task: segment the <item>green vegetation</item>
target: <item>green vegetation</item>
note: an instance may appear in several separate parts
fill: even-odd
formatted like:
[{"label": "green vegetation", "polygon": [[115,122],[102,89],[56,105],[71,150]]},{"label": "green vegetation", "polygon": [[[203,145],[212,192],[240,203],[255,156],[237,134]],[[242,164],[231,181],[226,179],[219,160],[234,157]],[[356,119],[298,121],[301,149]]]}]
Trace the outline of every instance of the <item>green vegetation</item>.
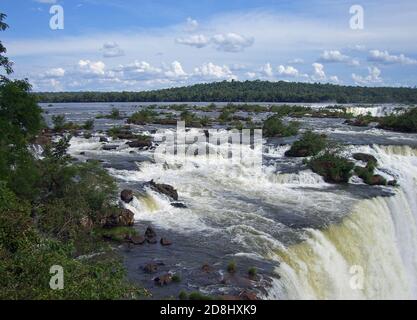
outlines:
[{"label": "green vegetation", "polygon": [[171,280],[175,283],[177,283],[181,282],[181,276],[178,274],[174,274],[171,279],[173,279]]},{"label": "green vegetation", "polygon": [[225,81],[206,84],[197,84],[191,86],[139,92],[55,92],[36,93],[37,98],[43,102],[160,102],[186,102],[190,101],[221,102],[320,102],[336,101],[338,103],[417,103],[417,88],[411,88],[342,86],[329,84],[287,82],[283,81],[273,82],[256,80],[254,81]]},{"label": "green vegetation", "polygon": [[257,273],[257,269],[255,267],[251,267],[250,269],[249,267],[248,274],[250,278],[252,278],[256,277]]},{"label": "green vegetation", "polygon": [[[42,159],[35,158],[29,150],[29,142],[39,135],[44,126],[40,108],[30,90],[29,82],[19,80],[11,80],[3,75],[0,82],[0,278],[0,299],[129,299],[138,297],[142,292],[127,282],[124,269],[119,258],[113,254],[106,243],[97,234],[96,230],[100,230],[103,218],[114,209],[115,183],[105,170],[93,163],[81,164],[73,164],[66,152],[69,145],[70,137],[64,135],[61,139],[46,146]],[[56,264],[64,268],[64,290],[51,290],[49,283],[51,277],[50,268]],[[0,54],[0,66],[8,73],[12,73],[10,61]],[[65,117],[59,117],[53,121],[58,130],[65,128]],[[0,14],[0,31],[7,27],[3,21],[6,15]],[[6,49],[0,44],[0,53],[4,53]]]},{"label": "green vegetation", "polygon": [[230,261],[228,265],[227,266],[227,271],[230,273],[235,273],[237,269],[237,266],[235,261]]},{"label": "green vegetation", "polygon": [[306,131],[301,137],[298,141],[294,142],[289,150],[285,154],[286,156],[295,157],[304,157],[313,156],[317,155],[320,151],[324,150],[328,145],[328,140],[326,135],[314,133],[311,131]]},{"label": "green vegetation", "polygon": [[193,292],[191,293],[190,293],[188,298],[190,299],[188,300],[213,300],[213,298],[207,295],[205,295],[199,292]]},{"label": "green vegetation", "polygon": [[347,183],[352,176],[352,171],[354,167],[353,163],[347,159],[341,156],[336,154],[336,151],[332,150],[326,150],[325,152],[318,155],[312,158],[308,163],[309,168],[314,172],[322,176],[326,182],[335,183]]},{"label": "green vegetation", "polygon": [[146,124],[153,123],[158,114],[153,110],[150,108],[145,108],[141,110],[137,112],[136,112],[129,117],[127,121],[129,123],[140,125],[144,125]]},{"label": "green vegetation", "polygon": [[184,291],[180,291],[178,298],[181,300],[188,300],[188,294]]},{"label": "green vegetation", "polygon": [[263,127],[263,133],[265,137],[275,137],[279,136],[284,137],[296,135],[298,132],[299,126],[298,122],[291,121],[287,125],[283,123],[283,121],[280,116],[275,115],[270,117],[264,122]]},{"label": "green vegetation", "polygon": [[94,128],[94,120],[90,119],[91,120],[87,120],[82,127],[83,129],[88,130],[93,130]]},{"label": "green vegetation", "polygon": [[409,110],[404,113],[397,115],[390,115],[379,119],[379,125],[378,127],[383,129],[397,131],[402,132],[417,133],[417,107],[416,107]]},{"label": "green vegetation", "polygon": [[123,118],[120,113],[119,109],[113,107],[110,113],[111,114],[104,115],[100,115],[96,116],[96,119],[110,119],[119,120]]}]

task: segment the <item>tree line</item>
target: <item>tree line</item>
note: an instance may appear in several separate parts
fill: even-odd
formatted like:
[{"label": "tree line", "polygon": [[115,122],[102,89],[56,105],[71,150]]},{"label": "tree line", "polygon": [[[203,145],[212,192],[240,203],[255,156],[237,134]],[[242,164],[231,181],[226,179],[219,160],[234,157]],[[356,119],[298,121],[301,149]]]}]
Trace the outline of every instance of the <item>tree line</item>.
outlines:
[{"label": "tree line", "polygon": [[417,88],[401,87],[375,87],[343,86],[330,84],[286,82],[282,81],[275,82],[256,80],[252,81],[227,81],[197,84],[189,86],[147,91],[130,92],[126,91],[120,92],[42,92],[34,93],[39,101],[47,103],[72,102],[287,102],[316,103],[325,102],[348,103],[400,103],[413,104],[417,103]]}]

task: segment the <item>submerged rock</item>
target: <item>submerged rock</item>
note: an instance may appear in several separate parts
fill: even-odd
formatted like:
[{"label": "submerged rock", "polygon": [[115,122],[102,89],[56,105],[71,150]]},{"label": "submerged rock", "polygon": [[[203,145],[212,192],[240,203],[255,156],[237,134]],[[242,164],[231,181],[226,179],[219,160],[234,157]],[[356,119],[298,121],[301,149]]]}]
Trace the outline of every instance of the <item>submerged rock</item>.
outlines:
[{"label": "submerged rock", "polygon": [[133,191],[128,189],[126,189],[122,191],[120,195],[121,200],[125,202],[126,203],[130,203],[133,199]]},{"label": "submerged rock", "polygon": [[169,240],[165,238],[161,238],[160,240],[160,244],[163,246],[168,246],[172,245],[172,241]]},{"label": "submerged rock", "polygon": [[156,273],[158,269],[158,265],[155,263],[152,262],[147,264],[143,267],[144,272],[146,273],[153,274],[151,273]]},{"label": "submerged rock", "polygon": [[162,286],[170,284],[172,282],[172,278],[171,274],[165,274],[163,275],[158,277],[153,280],[159,285]]},{"label": "submerged rock", "polygon": [[178,208],[187,208],[187,207],[184,203],[180,202],[173,202],[172,201],[171,206]]},{"label": "submerged rock", "polygon": [[157,237],[156,233],[152,227],[150,226],[148,226],[145,232],[145,237],[147,242],[151,244],[156,244],[157,242]]},{"label": "submerged rock", "polygon": [[149,186],[154,190],[169,197],[170,198],[176,201],[178,200],[178,194],[174,187],[171,186],[166,184],[156,184],[152,179],[149,183],[148,181]]}]

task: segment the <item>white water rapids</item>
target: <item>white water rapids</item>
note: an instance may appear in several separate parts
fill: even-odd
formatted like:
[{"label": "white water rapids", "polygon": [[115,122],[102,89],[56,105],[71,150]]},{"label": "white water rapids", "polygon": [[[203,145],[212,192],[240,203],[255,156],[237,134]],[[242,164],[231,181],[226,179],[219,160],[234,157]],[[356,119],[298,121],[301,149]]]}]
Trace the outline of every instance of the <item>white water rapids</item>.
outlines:
[{"label": "white water rapids", "polygon": [[[127,206],[138,220],[146,219],[162,228],[175,230],[184,233],[203,232],[214,237],[227,234],[231,243],[238,244],[242,250],[235,255],[245,254],[279,262],[273,282],[264,298],[276,299],[417,299],[417,151],[406,146],[398,147],[352,147],[352,151],[370,153],[378,159],[382,174],[396,178],[401,186],[389,189],[396,194],[388,197],[380,196],[360,201],[347,191],[335,191],[317,175],[308,170],[297,173],[278,173],[274,165],[266,166],[260,173],[238,164],[229,165],[227,159],[208,164],[203,157],[190,157],[185,165],[169,166],[159,163],[141,162],[137,171],[110,169],[111,174],[126,183],[154,180],[175,186],[181,198],[187,205],[187,209],[173,208],[168,199],[149,189]],[[84,150],[93,153],[103,153],[96,138],[89,139],[74,138],[70,150],[74,155]],[[294,229],[288,221],[296,216],[303,221],[338,221],[322,228],[310,227]],[[283,147],[277,147],[268,156],[283,159]],[[127,155],[130,148],[117,151],[106,151],[109,154],[121,152]],[[284,212],[284,221],[277,212]]]}]

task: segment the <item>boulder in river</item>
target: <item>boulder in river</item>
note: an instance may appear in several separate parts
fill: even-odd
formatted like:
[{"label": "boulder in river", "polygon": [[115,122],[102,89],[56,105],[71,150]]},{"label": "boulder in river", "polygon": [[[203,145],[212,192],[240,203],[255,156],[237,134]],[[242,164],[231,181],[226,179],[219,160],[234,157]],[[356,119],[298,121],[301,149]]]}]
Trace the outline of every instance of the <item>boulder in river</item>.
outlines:
[{"label": "boulder in river", "polygon": [[172,206],[176,208],[187,208],[187,207],[184,203],[180,202],[172,202],[171,205]]},{"label": "boulder in river", "polygon": [[103,136],[101,136],[99,142],[103,142],[108,143],[109,141],[107,137]]},{"label": "boulder in river", "polygon": [[102,149],[106,151],[115,150],[120,146],[113,144],[105,144],[107,145],[103,145]]},{"label": "boulder in river", "polygon": [[119,209],[118,211],[113,213],[109,216],[104,219],[104,227],[110,228],[114,227],[133,226],[134,224],[134,213],[127,209]]},{"label": "boulder in river", "polygon": [[136,236],[131,236],[129,240],[131,240],[129,241],[135,245],[140,245],[144,244],[146,240],[145,237],[138,235],[134,235]]},{"label": "boulder in river", "polygon": [[169,197],[170,198],[176,201],[178,201],[178,194],[176,190],[172,186],[165,184],[156,184],[152,179],[149,183],[148,181],[149,186],[154,190]]},{"label": "boulder in river", "polygon": [[156,273],[158,269],[158,265],[156,263],[150,262],[152,263],[147,263],[143,268],[144,272],[146,273],[153,274],[151,273]]},{"label": "boulder in river", "polygon": [[351,156],[356,160],[361,161],[368,163],[371,162],[376,164],[377,163],[377,159],[372,155],[364,153],[356,153]]},{"label": "boulder in river", "polygon": [[151,244],[156,244],[157,242],[157,237],[156,233],[152,227],[150,226],[148,226],[145,232],[145,237],[147,242]]},{"label": "boulder in river", "polygon": [[136,141],[131,141],[126,143],[129,147],[134,148],[143,149],[148,148],[152,146],[152,142],[149,140],[134,140]]},{"label": "boulder in river", "polygon": [[159,285],[162,286],[170,284],[172,282],[172,278],[171,274],[165,274],[163,275],[158,277],[153,280]]},{"label": "boulder in river", "polygon": [[126,203],[130,203],[133,199],[133,191],[128,189],[124,189],[121,193],[120,196],[122,201]]},{"label": "boulder in river", "polygon": [[160,240],[160,244],[163,246],[168,246],[172,245],[172,241],[168,240],[170,239],[165,238],[161,238]]},{"label": "boulder in river", "polygon": [[385,178],[380,175],[373,175],[369,180],[369,185],[387,185],[387,182]]}]

